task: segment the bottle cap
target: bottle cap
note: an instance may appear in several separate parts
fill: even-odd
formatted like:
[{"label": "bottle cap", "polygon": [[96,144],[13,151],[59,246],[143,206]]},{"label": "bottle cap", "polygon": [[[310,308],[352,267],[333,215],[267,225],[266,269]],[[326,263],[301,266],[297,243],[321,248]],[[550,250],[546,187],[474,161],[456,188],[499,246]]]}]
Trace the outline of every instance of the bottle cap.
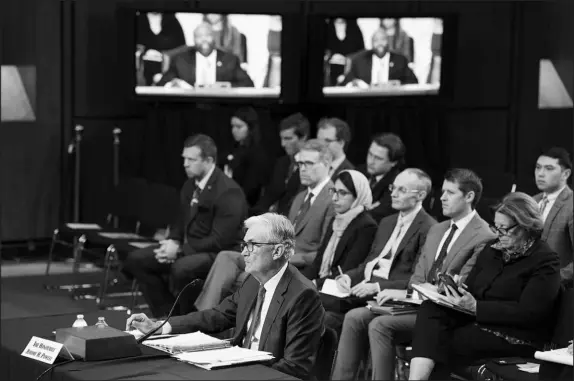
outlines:
[{"label": "bottle cap", "polygon": [[82,314],[78,314],[77,317],[79,319],[83,319],[84,317],[84,315]]}]

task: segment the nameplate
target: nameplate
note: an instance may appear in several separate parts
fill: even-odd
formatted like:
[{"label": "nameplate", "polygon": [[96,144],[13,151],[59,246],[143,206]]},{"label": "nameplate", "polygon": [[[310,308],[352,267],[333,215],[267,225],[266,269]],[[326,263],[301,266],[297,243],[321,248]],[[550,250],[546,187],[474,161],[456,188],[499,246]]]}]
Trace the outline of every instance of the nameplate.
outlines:
[{"label": "nameplate", "polygon": [[63,344],[48,340],[33,336],[21,355],[26,357],[40,361],[49,364],[53,364],[58,356],[63,346]]}]

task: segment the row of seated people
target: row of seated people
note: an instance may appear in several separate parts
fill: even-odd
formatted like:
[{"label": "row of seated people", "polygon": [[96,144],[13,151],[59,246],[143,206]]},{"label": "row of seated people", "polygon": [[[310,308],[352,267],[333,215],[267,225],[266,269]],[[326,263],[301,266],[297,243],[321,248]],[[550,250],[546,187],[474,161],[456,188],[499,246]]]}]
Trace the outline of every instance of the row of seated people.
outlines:
[{"label": "row of seated people", "polygon": [[[571,162],[563,149],[553,149],[539,157],[536,170],[536,183],[542,191],[537,201],[522,193],[509,194],[496,210],[494,226],[490,227],[474,210],[482,192],[481,180],[471,170],[455,169],[445,175],[441,200],[444,215],[451,219],[438,225],[421,206],[431,187],[430,177],[418,169],[399,170],[387,162],[398,174],[393,178],[369,180],[359,171],[345,170],[336,175],[333,182],[329,174],[332,162],[331,149],[319,139],[302,143],[295,157],[301,183],[308,188],[296,196],[287,215],[293,226],[294,250],[288,261],[319,288],[325,278],[335,278],[340,288],[352,292],[347,303],[330,303],[321,296],[318,302],[327,313],[315,323],[324,323],[340,332],[339,353],[332,378],[352,378],[370,345],[374,378],[392,379],[397,333],[412,339],[415,357],[411,365],[411,378],[427,378],[436,363],[443,365],[485,355],[528,355],[547,338],[554,303],[561,280],[572,280],[572,192],[566,183],[571,171]],[[128,255],[124,271],[138,280],[155,317],[164,317],[174,298],[161,274],[171,271],[176,290],[196,278],[208,278],[194,305],[193,298],[182,298],[181,312],[199,309],[188,328],[216,331],[227,325],[211,323],[207,317],[217,312],[230,316],[230,301],[236,302],[233,313],[238,313],[238,295],[254,278],[265,284],[250,267],[256,266],[261,252],[269,254],[259,265],[285,257],[274,254],[284,241],[270,239],[273,234],[250,236],[248,228],[241,252],[228,251],[239,241],[247,207],[240,187],[215,167],[216,145],[207,136],[196,136],[187,141],[184,150],[184,165],[191,178],[182,191],[182,215],[168,239],[157,249],[136,251]],[[467,286],[447,293],[454,303],[474,311],[476,316],[465,320],[425,301],[417,315],[377,316],[364,307],[367,300],[375,298],[382,303],[389,298],[406,297],[417,283],[437,284],[437,273],[455,273]],[[302,361],[302,353],[312,357],[316,350],[314,338],[310,337],[306,348],[284,336],[280,341],[285,347],[271,351],[291,365],[278,368],[303,379],[309,374],[308,360]],[[371,215],[374,210],[371,182],[388,180],[391,206],[397,213],[385,216],[378,223]],[[389,158],[391,149],[384,140],[396,141],[399,137],[387,135],[372,143],[367,158],[367,168],[380,147]],[[303,329],[302,322],[294,318],[282,323]],[[281,334],[292,335],[288,326]],[[294,314],[298,306],[291,305]]]}]

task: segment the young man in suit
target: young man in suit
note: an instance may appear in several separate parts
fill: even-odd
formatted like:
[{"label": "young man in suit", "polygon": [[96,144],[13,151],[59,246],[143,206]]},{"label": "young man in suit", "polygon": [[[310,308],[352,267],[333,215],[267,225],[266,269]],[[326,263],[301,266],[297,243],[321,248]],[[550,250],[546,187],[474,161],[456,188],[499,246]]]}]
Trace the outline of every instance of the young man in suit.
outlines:
[{"label": "young man in suit", "polygon": [[[309,140],[301,148],[296,157],[301,183],[308,188],[298,194],[293,202],[289,214],[289,220],[295,225],[295,252],[290,261],[295,266],[301,268],[312,265],[314,258],[327,231],[334,211],[329,190],[333,185],[328,175],[328,171],[331,161],[331,154],[327,147],[318,140]],[[245,263],[240,253],[233,251],[223,251],[218,254],[214,264],[208,276],[202,291],[195,302],[195,307],[199,310],[209,309],[218,304],[223,298],[236,290],[246,276],[245,269]]]},{"label": "young man in suit", "polygon": [[369,148],[366,159],[366,169],[364,172],[369,179],[373,197],[373,204],[370,208],[370,213],[378,224],[385,217],[395,213],[392,207],[391,192],[388,187],[392,185],[396,177],[404,169],[406,149],[401,139],[397,135],[389,133],[384,133],[374,137]]},{"label": "young man in suit", "polygon": [[[482,183],[475,173],[467,169],[453,169],[445,174],[441,198],[443,214],[451,219],[432,226],[428,232],[414,271],[408,282],[407,289],[385,289],[377,294],[377,301],[381,304],[390,299],[398,299],[407,298],[412,292],[412,285],[423,283],[436,284],[438,272],[444,272],[460,276],[463,281],[474,265],[477,256],[488,242],[496,238],[486,222],[474,210],[482,192]],[[338,361],[335,366],[333,380],[352,379],[356,373],[360,361],[367,358],[363,355],[370,346],[372,360],[373,379],[394,379],[395,345],[410,342],[416,321],[416,313],[396,316],[388,315],[377,316],[364,306],[350,311],[345,317],[339,345]]]},{"label": "young man in suit", "polygon": [[356,54],[351,58],[350,67],[343,84],[349,86],[367,89],[372,85],[380,85],[392,81],[399,80],[401,85],[408,84],[418,84],[418,79],[408,65],[408,59],[403,55],[389,51],[389,45],[387,33],[384,28],[379,28],[374,33],[372,37],[372,49],[362,51]]},{"label": "young man in suit", "polygon": [[[197,278],[205,279],[219,251],[236,247],[241,235],[242,222],[247,217],[247,204],[242,189],[216,166],[217,148],[213,140],[208,136],[199,134],[190,137],[185,141],[182,155],[186,173],[189,178],[181,189],[181,209],[177,221],[171,226],[170,233],[166,240],[160,242],[159,248],[154,246],[131,252],[124,263],[124,273],[138,281],[141,290],[154,316],[159,317],[167,315],[175,299],[163,275],[170,274],[175,289],[180,290],[188,283]],[[182,309],[186,306],[183,300]]]},{"label": "young man in suit", "polygon": [[279,126],[281,145],[285,151],[286,155],[278,159],[275,164],[270,180],[257,204],[250,211],[250,215],[255,215],[265,213],[269,211],[275,212],[287,216],[294,198],[302,189],[299,176],[299,171],[295,163],[295,155],[299,152],[301,145],[305,143],[309,137],[310,131],[310,124],[307,118],[300,113],[296,113],[289,116],[281,121]]},{"label": "young man in suit", "polygon": [[574,234],[574,221],[573,190],[566,184],[572,172],[572,162],[568,153],[564,148],[554,147],[541,155],[537,161],[535,171],[536,186],[542,192],[533,197],[539,204],[544,222],[544,228],[542,237],[559,256],[561,263],[561,277],[564,282],[571,283],[573,278]]},{"label": "young man in suit", "polygon": [[[230,344],[254,350],[269,352],[275,357],[268,365],[277,370],[300,379],[309,379],[319,350],[321,338],[324,331],[324,311],[316,289],[310,280],[306,279],[294,266],[289,264],[289,258],[294,254],[295,236],[293,224],[284,216],[271,213],[249,218],[245,222],[246,231],[241,252],[246,264],[245,270],[249,274],[239,289],[214,308],[181,316],[172,317],[157,334],[182,333],[201,331],[209,334],[235,328],[235,335]],[[128,319],[126,329],[135,328],[146,334],[162,323],[152,321],[143,314],[135,314]]]},{"label": "young man in suit", "polygon": [[198,86],[208,86],[213,85],[217,82],[230,82],[232,87],[254,87],[253,82],[249,76],[241,67],[240,59],[234,55],[215,48],[215,42],[213,29],[211,25],[205,21],[198,25],[194,31],[194,47],[188,48],[175,54],[169,60],[169,67],[158,83],[158,86],[185,88],[189,89]]},{"label": "young man in suit", "polygon": [[324,118],[319,121],[318,125],[317,138],[329,147],[333,158],[332,163],[329,169],[329,174],[332,181],[335,181],[339,173],[345,170],[355,169],[354,165],[346,158],[345,151],[351,140],[351,132],[349,126],[345,121],[338,118]]},{"label": "young man in suit", "polygon": [[432,189],[432,183],[430,177],[422,170],[414,168],[403,170],[396,178],[392,186],[392,208],[399,212],[384,218],[380,223],[368,256],[359,266],[346,272],[336,278],[339,289],[343,292],[350,292],[351,296],[343,311],[330,303],[324,303],[327,312],[326,323],[340,334],[345,312],[353,308],[363,306],[379,292],[387,288],[397,289],[406,289],[409,279],[413,272],[416,260],[425,241],[428,231],[436,222],[422,207],[422,203]]}]

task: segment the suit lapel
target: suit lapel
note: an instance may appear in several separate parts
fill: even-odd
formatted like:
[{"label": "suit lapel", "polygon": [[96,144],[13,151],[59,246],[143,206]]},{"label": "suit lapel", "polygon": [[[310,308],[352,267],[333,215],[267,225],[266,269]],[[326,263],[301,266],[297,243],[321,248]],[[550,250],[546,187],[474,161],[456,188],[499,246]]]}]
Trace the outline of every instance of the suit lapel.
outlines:
[{"label": "suit lapel", "polygon": [[196,55],[196,50],[197,49],[193,48],[189,50],[189,59],[190,65],[189,65],[191,73],[189,74],[191,74],[190,78],[192,79],[190,85],[194,86],[197,79],[196,72],[197,68]]},{"label": "suit lapel", "polygon": [[[431,246],[429,243],[430,250],[429,250],[427,259],[427,264],[426,268],[430,271],[435,260],[440,242],[446,232],[450,227],[450,220],[446,220],[448,221],[443,222],[441,228],[440,233],[432,236],[427,236],[427,239],[430,238],[434,239],[434,243],[433,241]],[[425,274],[425,279],[430,274]]]},{"label": "suit lapel", "polygon": [[395,57],[396,57],[393,53],[389,53],[389,59],[388,78],[390,80],[394,80],[399,79],[400,76],[396,73],[398,73],[398,68],[395,61]]},{"label": "suit lapel", "polygon": [[403,238],[399,244],[396,251],[392,261],[393,263],[395,260],[407,244],[411,239],[419,230],[424,218],[426,214],[422,208],[417,214],[417,215],[409,227]]},{"label": "suit lapel", "polygon": [[[258,286],[259,284],[255,278],[251,277],[245,285],[244,288],[246,288],[245,293],[251,299],[246,302],[248,303],[242,304],[248,308],[240,309],[241,311],[237,319],[237,325],[241,329],[237,332],[236,332],[232,341],[237,345],[241,345],[241,340],[245,337],[247,328],[247,324],[252,311],[255,306],[257,299]],[[253,294],[256,297],[252,297]]]},{"label": "suit lapel", "polygon": [[481,226],[479,223],[479,216],[480,215],[476,214],[462,232],[453,244],[451,248],[448,252],[443,264],[443,268],[447,268],[460,250],[465,246],[477,235],[479,230]]},{"label": "suit lapel", "polygon": [[388,241],[391,237],[397,222],[398,218],[398,212],[384,219],[385,220],[385,227],[378,230],[382,233],[376,237],[375,254],[373,258],[377,258],[385,247]]},{"label": "suit lapel", "polygon": [[[558,196],[553,205],[547,217],[544,225],[550,227],[553,223],[554,220],[557,216],[562,207],[564,206],[568,199],[570,195],[571,191],[568,185]],[[542,239],[547,239],[548,234],[551,230],[548,228],[544,230]]]},{"label": "suit lapel", "polygon": [[328,189],[332,186],[332,183],[329,181],[323,188],[316,197],[311,206],[307,212],[303,217],[303,218],[296,227],[295,231],[295,235],[299,234],[307,223],[311,217],[317,215],[316,211],[324,209],[325,203],[331,202],[331,198],[330,198]]},{"label": "suit lapel", "polygon": [[297,214],[297,213],[300,209],[302,207],[303,201],[306,195],[306,191],[298,193],[293,202],[289,212],[289,220],[293,223]]},{"label": "suit lapel", "polygon": [[216,51],[217,55],[216,53],[216,82],[221,80],[219,79],[222,78],[223,63],[222,59],[222,55],[220,51]]},{"label": "suit lapel", "polygon": [[368,74],[367,75],[365,79],[367,84],[371,84],[372,80],[372,61],[373,51],[371,50],[364,61],[366,66],[364,72]]},{"label": "suit lapel", "polygon": [[260,339],[259,349],[262,350],[264,347],[270,331],[273,324],[284,301],[284,295],[287,290],[293,276],[292,271],[290,267],[292,265],[287,265],[287,268],[280,281],[275,291],[267,312],[265,320],[262,329]]}]

